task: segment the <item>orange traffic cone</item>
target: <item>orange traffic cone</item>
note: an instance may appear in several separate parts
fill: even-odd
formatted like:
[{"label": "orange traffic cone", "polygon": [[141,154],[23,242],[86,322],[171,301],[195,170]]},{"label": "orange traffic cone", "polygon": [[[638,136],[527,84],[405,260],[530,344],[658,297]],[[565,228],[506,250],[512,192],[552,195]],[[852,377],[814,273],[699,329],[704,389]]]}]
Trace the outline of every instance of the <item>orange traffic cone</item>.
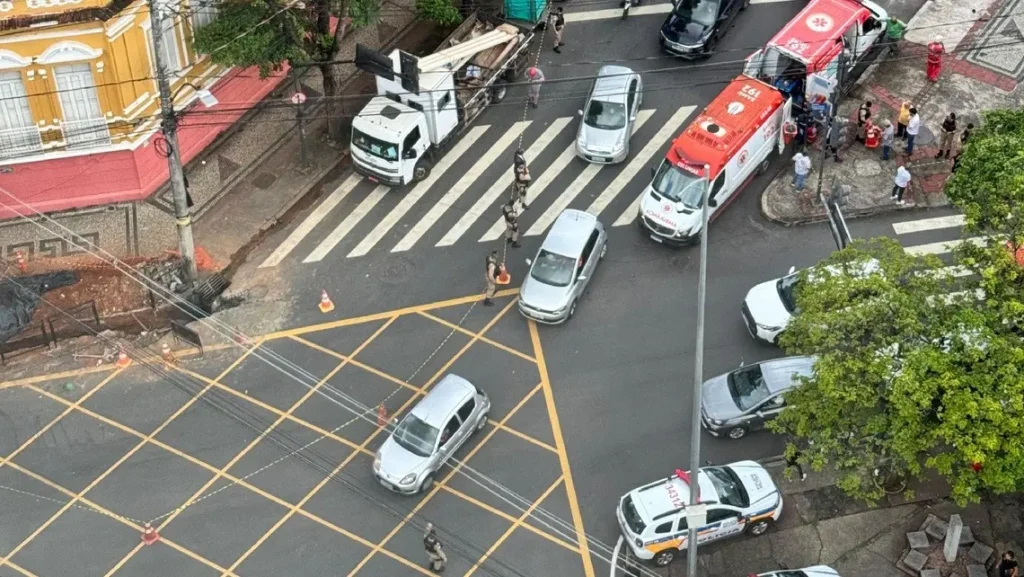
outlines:
[{"label": "orange traffic cone", "polygon": [[499,267],[499,276],[495,279],[495,283],[499,285],[508,285],[511,281],[511,277],[503,263]]},{"label": "orange traffic cone", "polygon": [[151,525],[150,523],[145,523],[145,529],[142,536],[142,540],[145,545],[151,545],[155,543],[160,539],[159,535]]},{"label": "orange traffic cone", "polygon": [[117,367],[122,368],[128,367],[132,361],[127,355],[122,348],[119,352],[118,357],[116,363],[115,363]]},{"label": "orange traffic cone", "polygon": [[319,304],[319,308],[322,313],[327,313],[333,311],[335,307],[328,294],[326,290],[322,291],[321,299]]},{"label": "orange traffic cone", "polygon": [[388,420],[388,415],[387,410],[383,402],[377,406],[377,421],[378,427],[383,427],[387,424]]},{"label": "orange traffic cone", "polygon": [[175,356],[171,350],[166,342],[161,345],[161,356],[164,361],[170,364],[176,364],[177,360]]},{"label": "orange traffic cone", "polygon": [[25,261],[23,253],[19,250],[15,252],[15,256],[16,264],[20,272],[24,273],[27,272],[27,265]]}]

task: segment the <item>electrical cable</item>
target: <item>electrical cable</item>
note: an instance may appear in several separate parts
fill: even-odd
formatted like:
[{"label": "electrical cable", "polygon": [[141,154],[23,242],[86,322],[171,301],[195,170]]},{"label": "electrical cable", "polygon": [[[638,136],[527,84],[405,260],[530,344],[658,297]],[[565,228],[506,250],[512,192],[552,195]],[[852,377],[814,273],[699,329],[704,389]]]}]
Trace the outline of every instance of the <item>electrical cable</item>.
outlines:
[{"label": "electrical cable", "polygon": [[[139,275],[144,281],[134,276],[135,270],[106,251],[87,240],[77,236],[73,231],[43,214],[36,212],[41,216],[67,232],[72,238],[68,240],[98,259],[113,266],[131,280],[150,290],[182,312],[202,323],[221,336],[229,338],[229,342],[236,342],[236,337],[242,337],[243,342],[251,342],[251,338],[213,317],[207,317],[192,305],[175,294],[165,289],[144,275]],[[272,350],[253,347],[251,354],[291,379],[308,388],[315,386],[318,380],[314,375]],[[315,392],[372,425],[376,422],[365,415],[372,414],[373,409],[365,406],[329,385],[325,385]],[[459,460],[453,457],[445,464],[492,493],[498,493],[476,480],[473,475],[485,480],[491,485],[518,500],[528,502],[525,498]],[[595,550],[612,552],[612,547],[588,535],[582,535]],[[40,223],[33,220],[33,224],[54,234],[54,229],[48,229]],[[339,399],[359,408],[359,412],[342,403]],[[99,256],[101,252],[111,257],[110,262]],[[0,193],[13,197],[8,191],[0,187]],[[543,514],[553,519],[558,518],[543,510]],[[261,355],[265,353],[274,358],[273,362]],[[303,381],[299,376],[307,377],[313,385]],[[89,246],[79,244],[74,237],[89,244]],[[292,371],[285,369],[274,362],[279,361]],[[227,336],[219,327],[227,327]],[[509,502],[508,498],[498,494],[499,498]],[[12,208],[5,203],[0,203],[3,207]],[[330,392],[338,397],[327,395],[325,391]],[[567,527],[568,523],[561,521]],[[386,427],[392,429],[393,425]]]}]

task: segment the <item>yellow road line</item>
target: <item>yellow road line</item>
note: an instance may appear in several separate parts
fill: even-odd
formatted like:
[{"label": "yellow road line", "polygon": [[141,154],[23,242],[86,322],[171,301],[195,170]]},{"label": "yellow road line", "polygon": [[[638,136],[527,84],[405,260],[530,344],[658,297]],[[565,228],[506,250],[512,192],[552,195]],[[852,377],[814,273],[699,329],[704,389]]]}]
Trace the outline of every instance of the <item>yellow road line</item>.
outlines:
[{"label": "yellow road line", "polygon": [[[161,531],[176,519],[186,508],[192,504],[272,432],[290,415],[332,378],[349,363],[346,358],[314,385],[259,435],[222,467],[175,511],[160,523],[156,530]],[[142,548],[143,544],[139,543],[106,573],[105,577],[110,577],[116,573]],[[392,317],[361,343],[353,354],[357,354],[367,346],[389,326],[398,317]],[[238,565],[226,569],[225,574],[231,574]]]},{"label": "yellow road line", "polygon": [[[14,462],[9,462],[8,466],[42,483],[67,496],[74,498],[77,494],[45,477],[23,467]],[[144,529],[131,521],[107,509],[85,497],[81,497],[77,500],[99,513],[107,516],[140,533]],[[206,566],[219,571],[224,571],[223,567],[200,555],[161,535],[161,543],[166,545]],[[10,563],[9,559],[0,562],[0,564]],[[29,542],[36,537],[32,536]]]},{"label": "yellow road line", "polygon": [[38,577],[38,576],[24,568],[16,564],[12,561],[5,561],[0,563],[0,567],[1,566],[5,565],[12,568],[26,577]]},{"label": "yellow road line", "polygon": [[[13,549],[4,557],[5,561],[9,560],[70,508],[85,495],[136,453],[193,404],[200,399],[203,394],[213,386],[208,385],[190,399],[148,436],[144,438],[117,461],[73,497],[29,536]],[[244,360],[253,349],[250,349],[233,362],[216,380],[220,380]],[[84,408],[78,407],[79,411]]]},{"label": "yellow road line", "polygon": [[[378,543],[371,550],[348,574],[348,577],[353,577],[377,552],[386,551],[385,546],[441,489],[461,468],[466,463],[492,438],[499,429],[493,427],[482,440],[456,465],[452,469],[443,479],[436,483],[433,489],[405,516],[401,522]],[[503,425],[542,388],[540,383],[534,388],[501,420]]]},{"label": "yellow road line", "polygon": [[[421,388],[413,385],[356,359],[350,359],[350,364],[391,382],[399,386],[407,388],[418,393],[422,392]],[[340,359],[347,359],[349,358],[344,355],[328,348],[298,336],[292,336],[287,337],[308,347]]]},{"label": "yellow road line", "polygon": [[528,325],[534,349],[534,355],[537,360],[544,396],[564,478],[566,491],[574,526],[576,531],[586,577],[595,577],[592,559],[589,550],[589,545],[584,528],[564,440],[561,429],[556,406],[536,323],[531,320]]},{"label": "yellow road line", "polygon": [[115,370],[94,387],[75,402],[68,405],[65,410],[40,429],[6,457],[0,459],[0,466],[5,464],[19,454],[65,417],[74,411],[93,395],[122,372],[124,370]]},{"label": "yellow road line", "polygon": [[[499,517],[511,523],[517,522],[517,518],[475,498],[447,485],[442,485],[443,490]],[[558,545],[575,553],[580,554],[579,548],[525,521],[520,525],[524,528]]]},{"label": "yellow road line", "polygon": [[508,539],[516,529],[523,525],[525,521],[542,502],[561,484],[564,477],[560,477],[546,490],[530,506],[495,542],[473,565],[465,574],[464,577],[469,577],[474,574],[479,567]]},{"label": "yellow road line", "polygon": [[531,443],[546,450],[557,454],[558,450],[549,444],[509,426],[503,425],[490,419],[488,421],[493,425],[521,439]]},{"label": "yellow road line", "polygon": [[[269,333],[263,336],[263,340],[274,340],[287,337],[300,335],[353,325],[402,315],[480,301],[485,297],[481,294],[412,306],[385,312],[344,319],[313,325]],[[496,298],[517,294],[519,289],[504,289],[496,293]]]},{"label": "yellow road line", "polygon": [[[472,337],[477,336],[479,334],[424,311],[418,311],[419,315],[463,334]],[[536,363],[534,358],[509,346],[485,337],[479,336],[481,341],[528,361]]]}]

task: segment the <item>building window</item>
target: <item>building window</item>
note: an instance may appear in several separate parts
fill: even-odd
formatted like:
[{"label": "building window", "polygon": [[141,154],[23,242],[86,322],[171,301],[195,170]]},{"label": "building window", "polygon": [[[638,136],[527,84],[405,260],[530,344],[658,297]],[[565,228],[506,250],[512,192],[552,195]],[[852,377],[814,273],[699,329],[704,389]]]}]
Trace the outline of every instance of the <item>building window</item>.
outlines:
[{"label": "building window", "polygon": [[193,33],[214,20],[217,13],[216,3],[212,0],[194,0],[189,4],[191,13],[191,21]]},{"label": "building window", "polygon": [[181,65],[176,37],[174,14],[170,14],[162,20],[163,32],[161,39],[161,47],[163,58],[169,74],[176,75],[180,73],[181,69]]},{"label": "building window", "polygon": [[101,111],[90,63],[81,63],[55,67],[54,72],[64,119],[61,125],[65,141],[69,149],[97,147],[110,144],[110,137],[106,120]]},{"label": "building window", "polygon": [[42,144],[40,132],[32,116],[21,73],[17,71],[0,72],[0,158],[8,158],[41,152]]}]

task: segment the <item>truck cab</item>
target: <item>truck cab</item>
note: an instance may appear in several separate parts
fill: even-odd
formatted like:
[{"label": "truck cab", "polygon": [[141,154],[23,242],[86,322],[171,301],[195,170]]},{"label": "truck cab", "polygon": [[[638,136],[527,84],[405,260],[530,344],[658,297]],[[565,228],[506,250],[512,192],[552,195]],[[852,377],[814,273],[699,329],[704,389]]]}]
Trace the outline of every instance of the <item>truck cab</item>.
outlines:
[{"label": "truck cab", "polygon": [[811,0],[811,2],[762,48],[747,58],[743,73],[770,84],[794,100],[795,105],[806,108],[819,117],[827,115],[830,97],[838,85],[840,57],[845,61],[844,89],[849,86],[864,63],[875,56],[889,18],[885,10],[869,0]]},{"label": "truck cab", "polygon": [[416,163],[425,156],[430,144],[427,135],[426,117],[408,105],[383,97],[374,97],[364,109],[358,122],[353,122],[351,142],[351,154],[355,170],[380,184],[398,186],[423,178],[429,170],[428,163]]}]

